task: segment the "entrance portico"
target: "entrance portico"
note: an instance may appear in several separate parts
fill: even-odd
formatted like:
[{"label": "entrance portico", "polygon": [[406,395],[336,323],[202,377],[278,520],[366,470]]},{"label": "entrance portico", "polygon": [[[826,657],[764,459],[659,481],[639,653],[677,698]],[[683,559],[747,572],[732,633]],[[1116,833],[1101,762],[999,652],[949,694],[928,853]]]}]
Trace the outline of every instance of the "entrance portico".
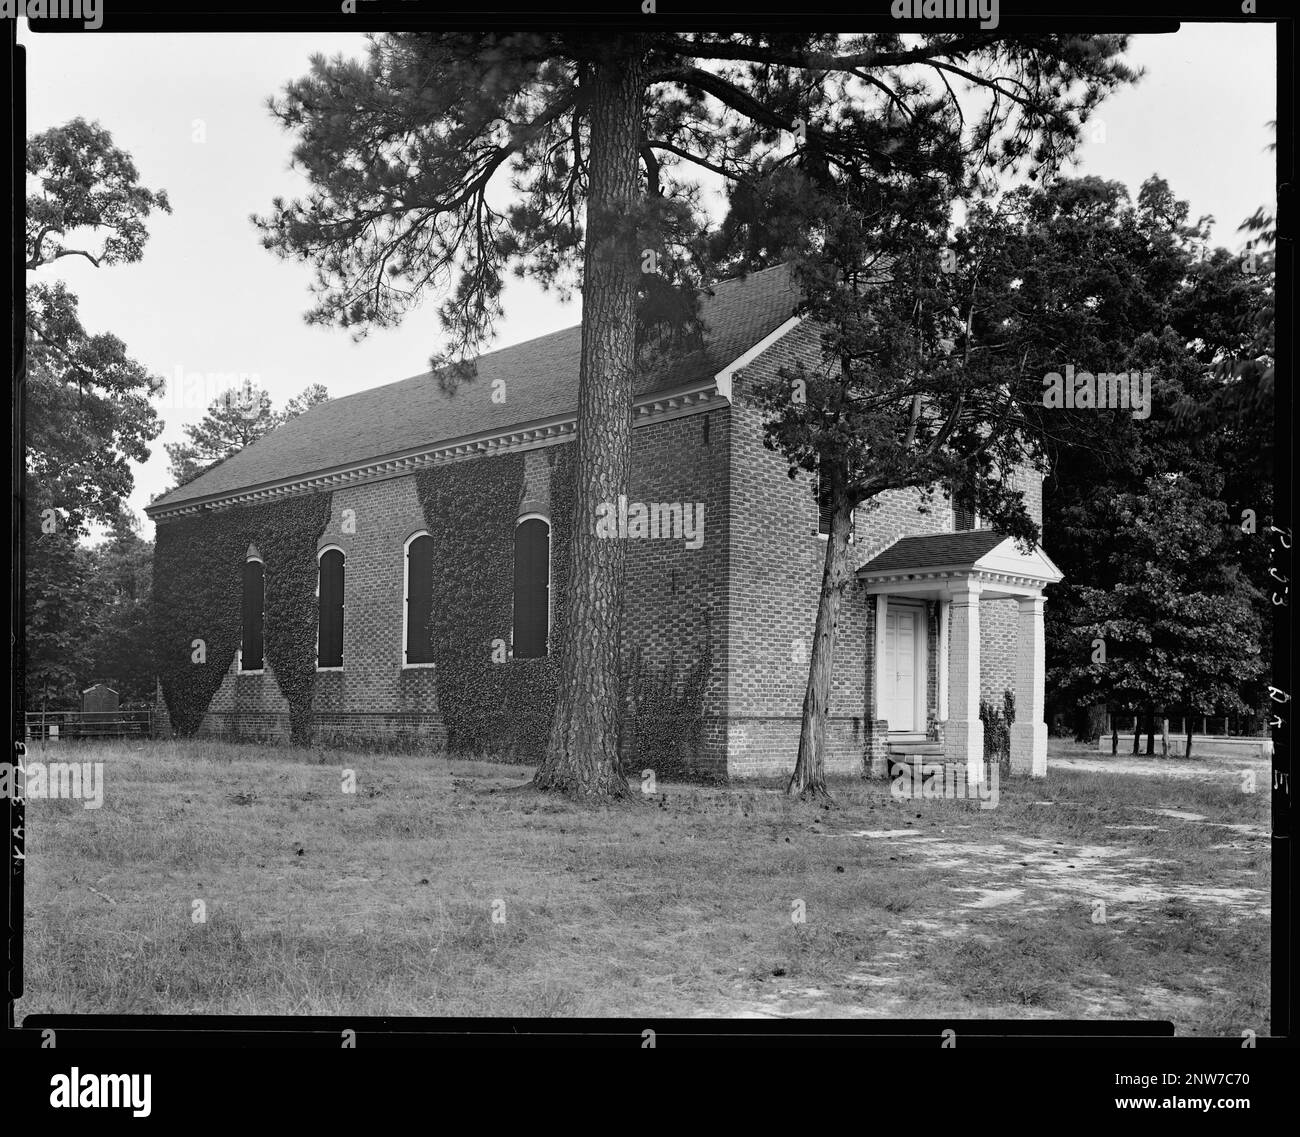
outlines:
[{"label": "entrance portico", "polygon": [[[1043,587],[1061,581],[1062,575],[1040,546],[1025,554],[1013,541],[989,529],[901,538],[860,568],[857,574],[874,606],[874,635],[868,665],[871,669],[871,715],[877,742],[882,731],[889,741],[907,742],[926,738],[930,708],[942,736],[945,762],[964,765],[969,784],[984,781],[983,724],[979,715],[981,683],[980,603],[990,600],[1015,600],[1018,606],[1014,674],[1015,720],[1011,727],[1010,754],[1012,771],[1046,775],[1044,603]],[[936,668],[933,700],[927,688],[927,632],[930,607],[934,607]]]}]

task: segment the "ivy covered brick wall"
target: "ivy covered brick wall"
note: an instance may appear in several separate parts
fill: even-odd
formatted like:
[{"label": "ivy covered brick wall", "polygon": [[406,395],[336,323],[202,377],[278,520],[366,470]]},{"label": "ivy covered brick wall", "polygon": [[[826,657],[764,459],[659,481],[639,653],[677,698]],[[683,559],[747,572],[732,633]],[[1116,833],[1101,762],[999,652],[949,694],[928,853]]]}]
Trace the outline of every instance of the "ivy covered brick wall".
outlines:
[{"label": "ivy covered brick wall", "polygon": [[[437,598],[431,620],[437,667],[438,706],[447,730],[449,750],[523,762],[539,761],[547,741],[556,700],[559,649],[567,626],[565,597],[573,535],[573,445],[567,444],[537,452],[497,455],[420,471],[415,476],[426,525],[435,542],[434,564]],[[681,541],[641,541],[629,549],[621,683],[624,700],[619,745],[631,772],[651,767],[662,773],[682,774],[702,759],[706,687],[717,680],[709,597],[722,549],[686,550]],[[514,534],[521,513],[546,512],[551,522],[552,628],[548,658],[505,659],[513,618]],[[699,423],[681,423],[653,441],[667,453],[634,467],[632,492],[648,498],[694,501],[709,482],[704,470],[691,469],[681,485],[671,483],[659,466],[680,477],[669,459],[698,445]],[[720,506],[711,500],[712,540],[721,541]],[[526,465],[544,458],[549,467],[544,489],[537,470]]]},{"label": "ivy covered brick wall", "polygon": [[[380,720],[418,712],[441,720],[449,752],[536,763],[545,749],[556,700],[559,652],[567,626],[566,595],[573,536],[574,446],[567,443],[528,451],[481,456],[326,494],[287,498],[269,505],[210,511],[158,524],[155,583],[160,615],[157,637],[162,694],[173,728],[182,735],[197,732],[207,712],[219,708],[236,719],[277,710],[272,694],[278,686],[288,706],[294,740],[308,742],[326,721],[340,739],[373,731]],[[707,736],[725,688],[720,630],[725,627],[725,439],[717,424],[710,434],[702,418],[686,418],[638,431],[630,495],[638,500],[705,502],[707,522],[703,547],[687,548],[684,539],[631,541],[628,551],[621,680],[623,696],[620,747],[630,769],[678,773],[721,761],[721,748]],[[551,651],[545,658],[511,659],[515,533],[520,516],[541,514],[551,522]],[[402,668],[404,538],[423,527],[433,539],[433,670]],[[322,541],[339,544],[346,554],[344,671],[318,674],[315,669],[317,551]],[[265,561],[266,675],[230,675],[240,639],[241,569],[251,545]],[[204,640],[204,663],[192,662],[194,639]],[[356,528],[341,530],[344,513]]]},{"label": "ivy covered brick wall", "polygon": [[568,577],[572,532],[573,446],[564,444],[544,451],[550,468],[552,628],[548,658],[508,659],[513,619],[513,574],[515,529],[525,498],[525,454],[519,453],[489,456],[417,472],[417,492],[434,545],[434,577],[438,594],[431,617],[439,704],[450,752],[480,753],[504,760],[537,761],[545,746],[556,701],[559,645],[565,629],[564,583]]},{"label": "ivy covered brick wall", "polygon": [[242,570],[250,545],[257,549],[265,564],[265,657],[290,708],[291,733],[296,742],[310,739],[317,611],[315,550],[330,515],[330,494],[312,494],[257,505],[207,511],[157,524],[153,583],[155,608],[154,640],[160,685],[172,729],[181,736],[195,734],[240,647]]}]

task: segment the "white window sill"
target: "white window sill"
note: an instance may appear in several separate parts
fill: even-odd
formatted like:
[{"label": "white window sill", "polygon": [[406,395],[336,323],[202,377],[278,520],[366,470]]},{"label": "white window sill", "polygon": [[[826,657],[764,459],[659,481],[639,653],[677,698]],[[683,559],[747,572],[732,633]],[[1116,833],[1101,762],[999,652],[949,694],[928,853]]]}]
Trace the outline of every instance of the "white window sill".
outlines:
[{"label": "white window sill", "polygon": [[261,675],[265,674],[265,669],[246,670],[241,668],[236,673],[242,675]]},{"label": "white window sill", "polygon": [[322,667],[318,665],[315,670],[319,673],[330,672],[342,672],[345,668],[341,666]]},{"label": "white window sill", "polygon": [[402,670],[434,669],[437,665],[432,662],[427,663],[404,663],[400,666]]}]

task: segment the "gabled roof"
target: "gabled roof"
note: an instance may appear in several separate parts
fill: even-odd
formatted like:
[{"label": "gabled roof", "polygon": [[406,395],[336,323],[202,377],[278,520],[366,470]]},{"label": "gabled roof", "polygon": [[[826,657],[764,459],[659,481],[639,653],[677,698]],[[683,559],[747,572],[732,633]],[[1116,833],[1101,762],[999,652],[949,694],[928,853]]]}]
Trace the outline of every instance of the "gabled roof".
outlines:
[{"label": "gabled roof", "polygon": [[1008,579],[1035,582],[1039,585],[1059,582],[1064,576],[1039,545],[1026,554],[1013,539],[990,528],[901,538],[857,570],[858,578],[879,589],[885,581],[905,581],[911,578],[933,579],[952,574],[973,574],[987,580]]},{"label": "gabled roof", "polygon": [[[432,371],[319,404],[182,486],[153,501],[146,511],[247,490],[350,465],[412,453],[426,447],[574,417],[576,410],[581,341],[580,325],[478,357],[476,378],[449,396]],[[673,391],[709,380],[794,315],[798,297],[787,266],[781,265],[717,284],[703,299],[702,313],[706,329],[706,347],[643,380],[636,393],[640,397]],[[507,397],[503,404],[491,401],[496,380],[504,380]]]},{"label": "gabled roof", "polygon": [[933,570],[937,568],[970,565],[1002,543],[1006,537],[991,529],[976,529],[947,533],[905,537],[900,539],[858,569],[859,574],[886,572]]}]

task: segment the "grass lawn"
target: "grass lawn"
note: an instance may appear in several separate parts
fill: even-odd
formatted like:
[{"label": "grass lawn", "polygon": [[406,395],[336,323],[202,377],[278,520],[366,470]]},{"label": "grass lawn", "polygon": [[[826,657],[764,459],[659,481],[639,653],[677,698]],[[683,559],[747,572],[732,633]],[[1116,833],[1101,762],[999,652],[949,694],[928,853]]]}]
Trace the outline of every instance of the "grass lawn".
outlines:
[{"label": "grass lawn", "polygon": [[[996,809],[971,801],[892,799],[888,781],[834,783],[835,810],[788,804],[779,787],[665,784],[641,807],[583,808],[524,789],[530,768],[432,757],[276,749],[201,741],[33,746],[28,760],[103,761],[106,787],[101,809],[66,800],[30,800],[27,807],[26,966],[18,1017],[38,1012],[562,1016],[1054,1017],[1171,1019],[1180,1034],[1268,1033],[1269,781],[1266,763],[1191,758],[1107,769],[1109,757],[1052,742],[1057,765],[1046,780],[1003,779]],[[1258,793],[1242,793],[1244,768],[1255,769]],[[342,793],[342,769],[356,770],[356,793]],[[207,919],[194,922],[194,901],[203,901]]]}]

